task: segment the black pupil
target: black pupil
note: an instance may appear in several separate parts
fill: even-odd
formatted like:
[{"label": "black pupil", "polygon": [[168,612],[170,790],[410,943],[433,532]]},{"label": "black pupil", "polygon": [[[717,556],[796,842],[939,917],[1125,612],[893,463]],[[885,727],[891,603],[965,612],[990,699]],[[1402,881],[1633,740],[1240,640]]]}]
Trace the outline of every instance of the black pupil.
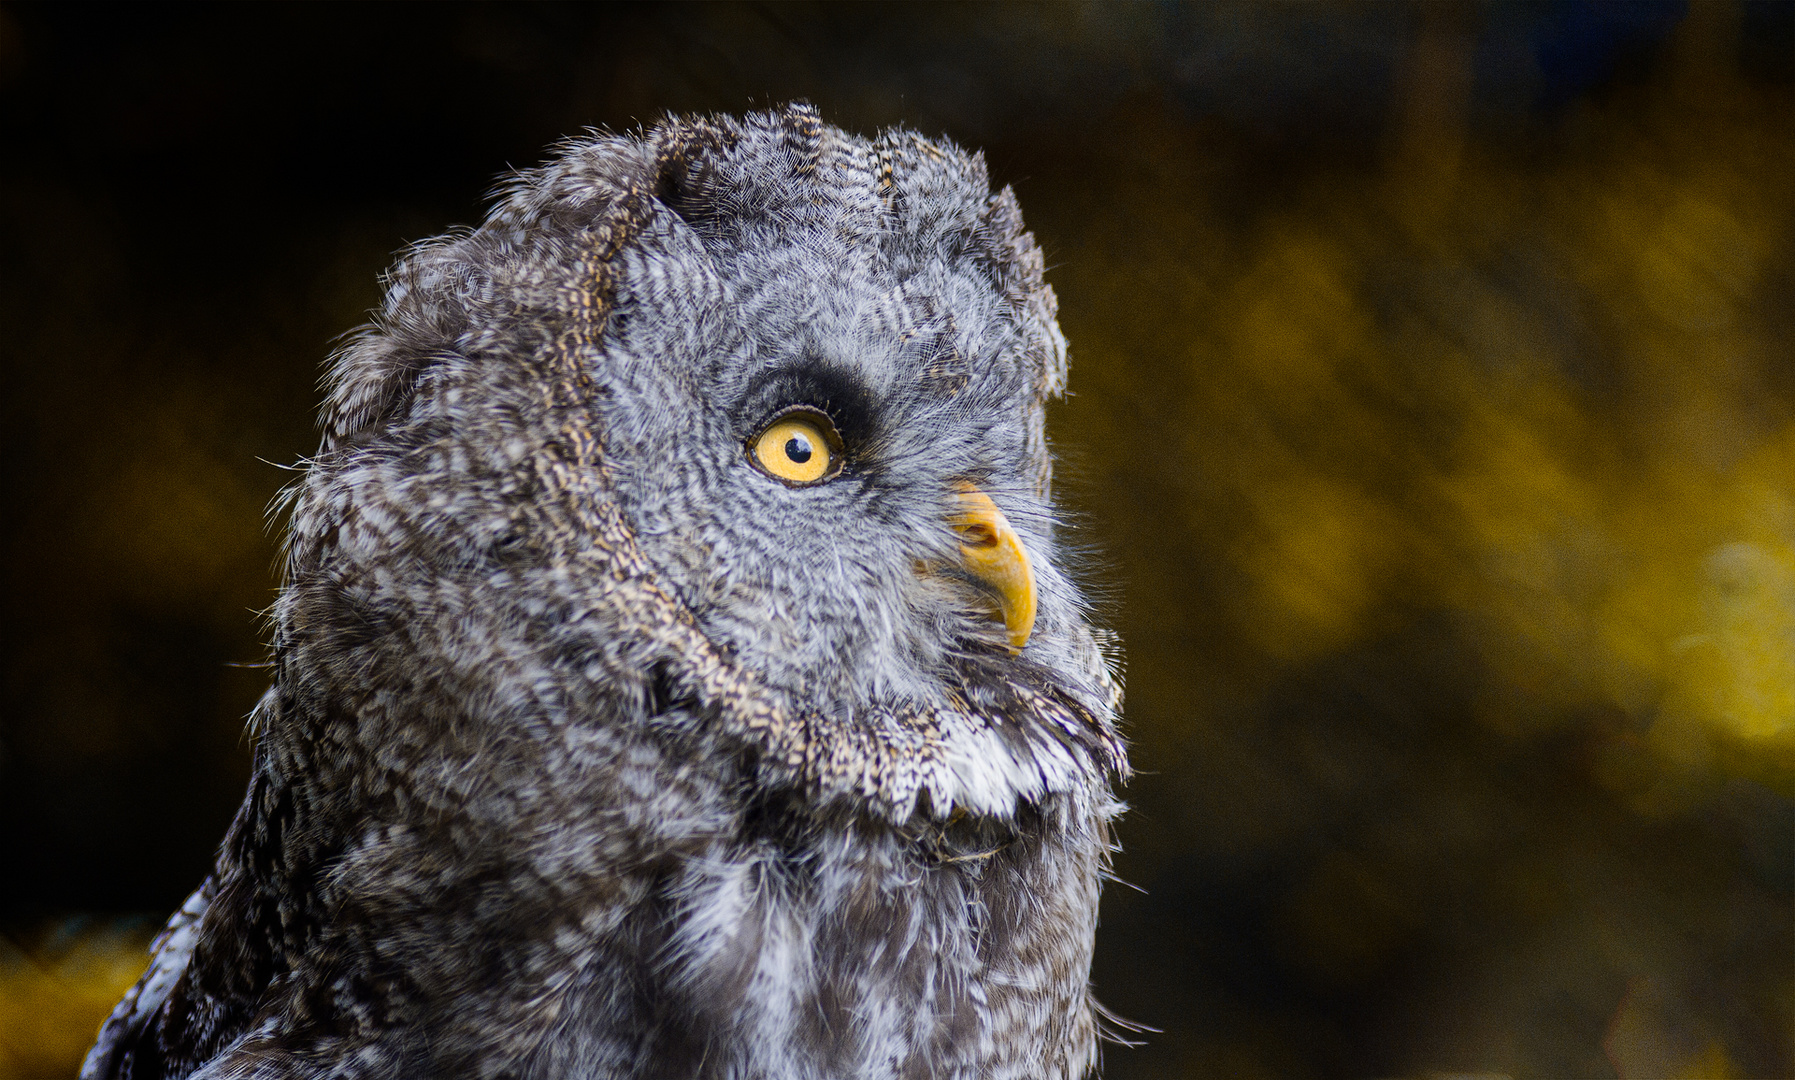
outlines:
[{"label": "black pupil", "polygon": [[808,439],[801,435],[794,435],[785,443],[784,451],[789,459],[795,463],[802,464],[808,462],[812,455],[812,448]]}]

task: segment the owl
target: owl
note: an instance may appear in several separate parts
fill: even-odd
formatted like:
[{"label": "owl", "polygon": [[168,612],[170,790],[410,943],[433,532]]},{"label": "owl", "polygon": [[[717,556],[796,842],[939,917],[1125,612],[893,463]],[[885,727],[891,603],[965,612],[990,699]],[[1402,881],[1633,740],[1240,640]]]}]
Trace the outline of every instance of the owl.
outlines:
[{"label": "owl", "polygon": [[856,138],[801,103],[745,117],[675,118],[632,136],[593,134],[507,184],[484,225],[414,246],[386,276],[383,306],[332,360],[319,449],[290,493],[283,585],[272,613],[272,685],[252,715],[253,779],[209,876],[167,925],[148,971],[107,1021],[82,1071],[87,1080],[180,1078],[1080,1078],[1095,1071],[1102,1014],[1088,987],[1093,939],[1125,763],[1114,647],[1094,626],[1058,549],[1043,412],[1067,375],[1055,298],[1010,189],[992,193],[981,156],[902,130]]}]

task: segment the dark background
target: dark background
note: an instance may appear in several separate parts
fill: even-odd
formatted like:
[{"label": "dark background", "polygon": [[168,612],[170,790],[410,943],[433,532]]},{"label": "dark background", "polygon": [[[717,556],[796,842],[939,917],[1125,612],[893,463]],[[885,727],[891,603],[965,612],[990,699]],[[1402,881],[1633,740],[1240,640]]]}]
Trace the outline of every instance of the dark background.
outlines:
[{"label": "dark background", "polygon": [[590,125],[626,129],[675,111],[741,111],[807,96],[831,122],[863,132],[899,123],[985,150],[995,182],[1012,184],[1049,260],[1073,354],[1072,396],[1049,416],[1090,585],[1127,646],[1128,721],[1137,768],[1093,978],[1108,1007],[1161,1031],[1104,1055],[1110,1077],[1348,1077],[1463,1071],[1539,1076],[1795,1076],[1795,4],[1699,3],[398,6],[0,6],[0,950],[0,1078],[66,1074],[143,957],[146,934],[202,878],[247,776],[243,718],[265,683],[259,610],[272,600],[279,523],[265,511],[314,441],[320,364],[379,297],[378,274],[403,244],[479,218],[494,181]]}]

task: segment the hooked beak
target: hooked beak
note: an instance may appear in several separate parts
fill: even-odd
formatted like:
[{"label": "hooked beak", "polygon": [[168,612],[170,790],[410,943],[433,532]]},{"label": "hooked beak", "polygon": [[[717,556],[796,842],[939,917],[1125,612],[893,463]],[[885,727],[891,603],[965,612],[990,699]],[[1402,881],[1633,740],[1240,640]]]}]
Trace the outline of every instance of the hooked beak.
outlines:
[{"label": "hooked beak", "polygon": [[1036,593],[1031,563],[1018,535],[989,496],[970,483],[961,483],[957,495],[957,509],[949,521],[959,536],[962,566],[971,576],[989,588],[998,602],[1011,649],[1019,653],[1032,633],[1036,611]]}]

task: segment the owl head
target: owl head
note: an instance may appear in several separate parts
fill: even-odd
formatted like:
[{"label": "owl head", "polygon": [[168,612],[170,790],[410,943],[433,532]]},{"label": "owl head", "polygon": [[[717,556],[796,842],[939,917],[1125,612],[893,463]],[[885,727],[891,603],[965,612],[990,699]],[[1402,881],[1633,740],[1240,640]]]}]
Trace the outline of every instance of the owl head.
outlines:
[{"label": "owl head", "polygon": [[764,781],[897,819],[965,811],[1002,816],[1053,794],[1096,800],[1125,767],[1114,724],[1119,692],[1057,544],[1043,408],[1064,386],[1067,353],[1038,250],[1008,189],[992,193],[981,157],[898,129],[868,141],[823,124],[810,106],[743,117],[671,120],[639,136],[598,135],[569,143],[551,163],[515,178],[481,227],[416,246],[389,274],[384,307],[334,360],[322,448],[295,494],[286,587],[274,613],[280,683],[315,715],[404,716],[408,725],[473,735],[501,755],[506,741],[565,737],[594,721],[662,726],[670,737],[724,742]]}]

